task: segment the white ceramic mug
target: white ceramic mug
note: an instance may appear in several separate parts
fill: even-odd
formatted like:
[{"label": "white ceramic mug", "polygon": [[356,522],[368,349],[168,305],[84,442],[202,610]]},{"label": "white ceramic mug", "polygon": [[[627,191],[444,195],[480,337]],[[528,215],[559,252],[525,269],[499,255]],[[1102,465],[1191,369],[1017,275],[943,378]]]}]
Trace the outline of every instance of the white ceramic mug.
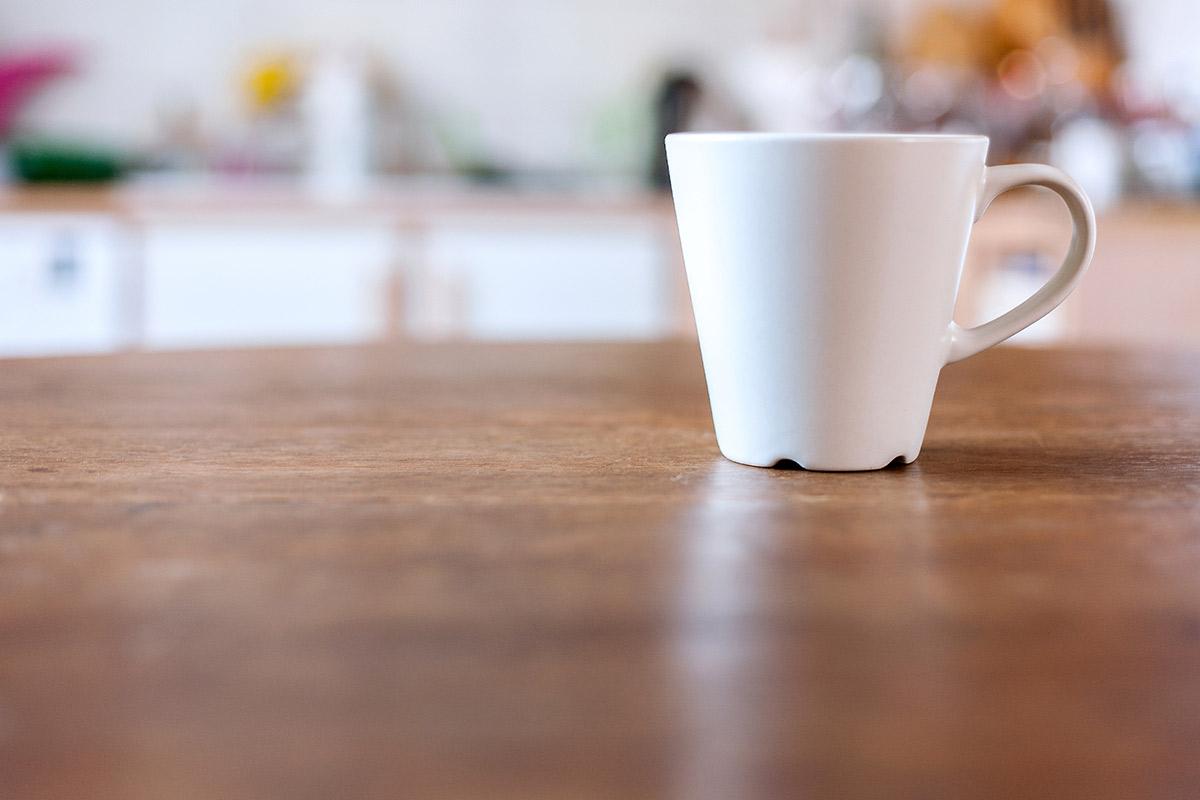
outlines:
[{"label": "white ceramic mug", "polygon": [[[920,452],[940,368],[999,343],[1048,314],[1072,291],[1093,256],[1096,223],[1089,200],[1072,180],[1056,168],[1040,165],[986,167],[987,137],[960,135],[829,135],[714,133],[670,135],[666,141],[672,188],[718,443],[725,457],[744,464],[770,467],[786,459],[813,470],[864,470],[884,467],[899,458],[911,463]],[[1026,184],[1048,187],[1066,202],[1075,230],[1064,264],[1042,289],[1011,311],[984,325],[964,330],[951,320],[971,226],[999,193]]]}]

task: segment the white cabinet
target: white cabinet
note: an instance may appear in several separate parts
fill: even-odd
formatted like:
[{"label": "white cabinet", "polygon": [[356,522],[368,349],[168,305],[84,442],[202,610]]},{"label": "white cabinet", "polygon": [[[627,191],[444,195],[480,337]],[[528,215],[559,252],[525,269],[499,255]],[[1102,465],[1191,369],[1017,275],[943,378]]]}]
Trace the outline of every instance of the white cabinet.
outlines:
[{"label": "white cabinet", "polygon": [[0,356],[104,352],[118,347],[128,334],[125,311],[123,244],[119,229],[102,216],[42,214],[0,216]]},{"label": "white cabinet", "polygon": [[272,344],[311,344],[362,341],[382,336],[387,330],[388,277],[393,257],[394,238],[385,226],[347,227],[257,221],[242,223],[155,223],[145,230],[144,345],[150,348],[237,346]]},{"label": "white cabinet", "polygon": [[297,203],[278,209],[269,204],[133,202],[130,196],[91,215],[8,212],[0,215],[0,355],[100,352],[122,348],[173,349],[360,342],[396,335],[499,340],[660,338],[688,332],[686,292],[669,210],[657,204],[603,206],[512,197],[461,198],[461,203],[402,203],[359,211]]},{"label": "white cabinet", "polygon": [[532,218],[498,221],[449,220],[432,224],[420,259],[411,273],[406,312],[411,333],[421,337],[452,336],[481,339],[624,339],[661,337],[671,332],[674,287],[667,274],[669,261],[662,228],[655,220],[552,220]]}]

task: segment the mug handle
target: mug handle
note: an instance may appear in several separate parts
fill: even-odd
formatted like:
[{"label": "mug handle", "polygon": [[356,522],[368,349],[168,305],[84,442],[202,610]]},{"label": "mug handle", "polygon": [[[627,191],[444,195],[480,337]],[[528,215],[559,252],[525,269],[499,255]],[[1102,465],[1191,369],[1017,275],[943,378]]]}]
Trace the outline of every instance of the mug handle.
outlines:
[{"label": "mug handle", "polygon": [[1008,190],[1025,185],[1041,186],[1053,190],[1066,203],[1073,223],[1073,234],[1070,247],[1062,265],[1044,286],[1022,303],[999,317],[976,327],[963,328],[952,321],[950,325],[947,364],[964,359],[1002,342],[1041,319],[1060,304],[1076,286],[1090,262],[1095,249],[1096,221],[1090,200],[1072,179],[1060,170],[1046,165],[1022,164],[986,168],[975,217],[977,222],[994,199]]}]

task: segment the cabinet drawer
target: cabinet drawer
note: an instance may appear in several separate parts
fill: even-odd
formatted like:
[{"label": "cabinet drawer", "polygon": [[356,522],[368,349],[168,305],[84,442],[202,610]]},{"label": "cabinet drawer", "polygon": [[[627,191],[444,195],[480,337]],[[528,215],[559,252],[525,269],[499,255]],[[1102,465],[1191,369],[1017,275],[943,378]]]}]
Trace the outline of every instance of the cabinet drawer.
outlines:
[{"label": "cabinet drawer", "polygon": [[119,267],[120,239],[113,227],[101,218],[43,215],[28,217],[12,215],[0,218],[0,355],[41,355],[102,352],[116,348],[122,340],[122,275]]},{"label": "cabinet drawer", "polygon": [[256,223],[253,227],[232,225],[158,225],[148,230],[145,248],[145,343],[156,348],[350,342],[382,336],[387,326],[386,284],[393,242],[387,229],[307,229],[298,225],[282,224],[272,227]]},{"label": "cabinet drawer", "polygon": [[457,335],[483,339],[599,339],[652,338],[663,335],[671,325],[661,232],[653,225],[606,225],[550,226],[512,224],[437,227],[430,236],[424,266],[415,279],[408,312],[415,334]]}]

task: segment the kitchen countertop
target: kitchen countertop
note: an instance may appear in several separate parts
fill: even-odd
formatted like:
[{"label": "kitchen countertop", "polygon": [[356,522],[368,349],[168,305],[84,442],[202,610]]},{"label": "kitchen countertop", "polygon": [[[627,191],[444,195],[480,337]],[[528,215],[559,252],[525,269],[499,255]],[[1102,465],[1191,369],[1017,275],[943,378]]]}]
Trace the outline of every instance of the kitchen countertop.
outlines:
[{"label": "kitchen countertop", "polygon": [[910,467],[857,475],[760,470],[727,463],[716,452],[694,343],[633,345],[418,345],[118,356],[0,362],[0,796],[16,798],[622,798],[1146,798],[1190,796],[1200,780],[1200,358],[1188,353],[998,349],[945,370],[922,457]]},{"label": "kitchen countertop", "polygon": [[[163,175],[105,184],[66,184],[0,185],[0,214],[100,214],[135,222],[282,216],[351,223],[382,222],[419,225],[433,215],[476,215],[535,214],[545,216],[591,215],[664,218],[674,224],[670,193],[628,183],[581,182],[556,184],[483,184],[449,176],[417,175],[378,179],[354,195],[344,198],[315,195],[300,178],[277,176]],[[1150,225],[1159,228],[1191,227],[1200,222],[1200,204],[1197,200],[1130,196],[1098,213],[1106,223]],[[1018,223],[1040,227],[1048,224],[1066,229],[1066,216],[1057,197],[1030,189],[1019,189],[997,198],[985,219],[994,219],[1002,208]]]},{"label": "kitchen countertop", "polygon": [[278,217],[293,217],[354,224],[372,223],[421,224],[432,215],[491,216],[511,214],[534,214],[550,218],[575,215],[598,215],[621,218],[650,216],[674,221],[670,195],[639,187],[598,185],[560,186],[481,185],[461,180],[416,177],[374,182],[357,194],[342,198],[313,194],[299,179],[164,177],[101,185],[60,185],[0,186],[0,214],[98,214],[136,223],[179,220]]}]

